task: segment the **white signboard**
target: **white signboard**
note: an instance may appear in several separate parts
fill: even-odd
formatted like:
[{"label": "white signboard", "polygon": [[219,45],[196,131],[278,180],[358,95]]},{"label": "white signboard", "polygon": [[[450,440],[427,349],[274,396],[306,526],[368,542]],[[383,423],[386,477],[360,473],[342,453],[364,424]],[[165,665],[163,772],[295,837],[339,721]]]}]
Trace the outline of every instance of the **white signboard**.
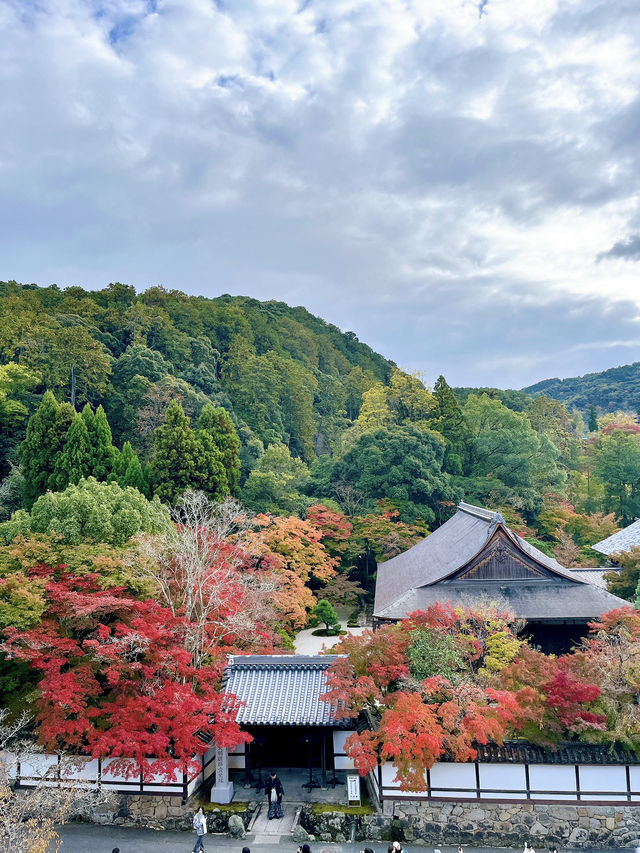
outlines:
[{"label": "white signboard", "polygon": [[360,779],[359,775],[347,775],[347,780],[348,802],[355,802],[353,801],[361,802],[360,785]]}]

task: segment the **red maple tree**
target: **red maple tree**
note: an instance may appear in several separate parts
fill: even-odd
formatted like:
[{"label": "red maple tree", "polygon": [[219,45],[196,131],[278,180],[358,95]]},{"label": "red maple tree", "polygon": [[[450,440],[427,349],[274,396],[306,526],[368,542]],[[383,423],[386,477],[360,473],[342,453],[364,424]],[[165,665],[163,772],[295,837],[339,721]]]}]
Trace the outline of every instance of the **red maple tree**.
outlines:
[{"label": "red maple tree", "polygon": [[38,627],[25,632],[7,628],[3,652],[25,661],[42,673],[37,703],[39,740],[46,748],[121,759],[110,766],[116,773],[173,776],[176,771],[194,772],[194,757],[203,753],[213,739],[218,745],[231,747],[251,738],[235,722],[236,703],[218,690],[225,659],[221,649],[198,668],[185,640],[190,632],[185,618],[151,600],[140,601],[128,596],[122,588],[101,589],[97,575],[76,576],[61,567],[54,569],[39,565],[32,575],[46,578],[47,608]]}]

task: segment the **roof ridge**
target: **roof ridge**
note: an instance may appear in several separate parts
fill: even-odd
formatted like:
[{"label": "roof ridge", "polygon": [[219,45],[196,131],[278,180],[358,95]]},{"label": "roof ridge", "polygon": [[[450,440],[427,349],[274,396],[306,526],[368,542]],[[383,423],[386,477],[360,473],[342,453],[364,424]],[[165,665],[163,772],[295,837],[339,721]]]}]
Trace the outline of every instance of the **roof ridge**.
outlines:
[{"label": "roof ridge", "polygon": [[487,521],[493,522],[495,524],[500,522],[505,523],[504,519],[500,512],[495,511],[482,507],[480,507],[461,501],[458,505],[458,510]]}]

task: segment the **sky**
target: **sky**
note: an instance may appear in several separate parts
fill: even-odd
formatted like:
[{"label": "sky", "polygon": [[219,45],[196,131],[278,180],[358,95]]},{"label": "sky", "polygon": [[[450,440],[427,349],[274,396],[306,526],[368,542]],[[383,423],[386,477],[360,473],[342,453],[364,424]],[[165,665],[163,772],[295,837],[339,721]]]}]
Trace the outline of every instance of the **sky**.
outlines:
[{"label": "sky", "polygon": [[430,384],[441,372],[452,385],[520,387],[548,377],[579,375],[640,359],[640,5],[633,0],[163,0],[0,0],[0,279],[97,288],[118,280],[143,289],[154,284],[209,296],[228,292],[301,305],[359,338],[405,369],[420,370]]}]

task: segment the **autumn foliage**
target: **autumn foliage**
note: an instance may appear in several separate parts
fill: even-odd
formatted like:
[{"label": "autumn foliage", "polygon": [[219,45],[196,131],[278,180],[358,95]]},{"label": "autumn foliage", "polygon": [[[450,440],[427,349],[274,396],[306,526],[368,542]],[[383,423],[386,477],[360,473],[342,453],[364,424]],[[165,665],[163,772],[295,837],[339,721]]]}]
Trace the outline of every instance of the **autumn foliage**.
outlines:
[{"label": "autumn foliage", "polygon": [[172,776],[176,770],[189,771],[193,758],[209,748],[203,738],[231,747],[248,739],[235,722],[235,705],[218,690],[225,658],[221,651],[207,663],[196,668],[185,642],[189,628],[185,619],[152,600],[140,601],[129,596],[120,588],[101,589],[97,575],[76,576],[65,569],[40,566],[31,571],[33,580],[45,580],[47,607],[37,628],[22,632],[8,627],[2,651],[31,665],[42,673],[37,701],[39,736],[43,745],[50,750],[69,750],[96,756],[133,759],[117,767],[118,772],[150,774],[152,766],[149,756],[157,756],[152,772]]},{"label": "autumn foliage", "polygon": [[[392,760],[403,790],[425,790],[425,771],[445,754],[457,761],[475,760],[478,744],[501,743],[507,737],[521,737],[553,748],[559,741],[578,737],[594,741],[601,740],[608,727],[602,704],[605,692],[596,671],[611,655],[612,643],[606,639],[612,627],[640,646],[640,617],[623,611],[592,627],[594,632],[583,648],[557,658],[534,650],[512,632],[508,615],[487,606],[475,610],[437,605],[413,614],[401,623],[342,639],[337,651],[349,655],[336,661],[329,674],[326,700],[332,704],[338,717],[355,717],[364,711],[370,722],[369,729],[349,735],[345,748],[362,774],[374,769],[378,761]],[[619,682],[629,684],[626,674]]]}]

